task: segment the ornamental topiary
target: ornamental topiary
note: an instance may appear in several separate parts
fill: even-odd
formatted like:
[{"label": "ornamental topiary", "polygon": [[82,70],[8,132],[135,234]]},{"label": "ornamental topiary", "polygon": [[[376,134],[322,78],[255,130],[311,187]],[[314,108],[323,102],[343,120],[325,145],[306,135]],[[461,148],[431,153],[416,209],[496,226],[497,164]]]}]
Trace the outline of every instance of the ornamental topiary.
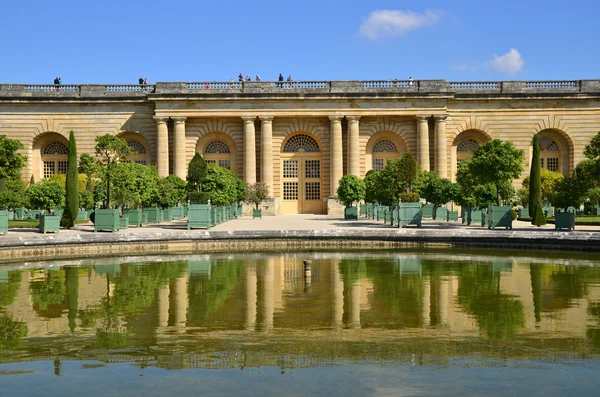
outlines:
[{"label": "ornamental topiary", "polygon": [[349,207],[351,207],[354,201],[359,201],[365,198],[366,190],[366,186],[364,181],[354,175],[344,175],[339,181],[337,192],[337,200]]}]

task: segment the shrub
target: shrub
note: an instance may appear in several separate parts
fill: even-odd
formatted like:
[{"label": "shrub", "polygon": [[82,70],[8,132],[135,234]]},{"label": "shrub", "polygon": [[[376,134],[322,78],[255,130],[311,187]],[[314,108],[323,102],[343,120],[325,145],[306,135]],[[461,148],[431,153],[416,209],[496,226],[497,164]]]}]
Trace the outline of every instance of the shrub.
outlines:
[{"label": "shrub", "polygon": [[187,195],[188,201],[189,199],[190,204],[207,204],[210,199],[210,194],[206,192],[190,191]]},{"label": "shrub", "polygon": [[254,204],[257,210],[259,208],[260,204],[267,198],[269,194],[269,190],[267,185],[263,183],[258,183],[246,186],[245,197],[244,201],[249,204]]},{"label": "shrub", "polygon": [[344,204],[348,207],[352,206],[352,202],[361,200],[365,197],[366,189],[365,182],[356,176],[354,175],[344,175],[339,181],[337,192],[336,192],[338,201]]},{"label": "shrub", "polygon": [[419,194],[420,193],[414,192],[412,193],[403,193],[399,194],[399,197],[398,197],[401,202],[419,202],[420,199]]},{"label": "shrub", "polygon": [[26,196],[31,208],[43,209],[49,211],[54,208],[60,208],[64,207],[65,199],[65,191],[58,182],[42,180],[42,181],[29,186],[26,191]]}]

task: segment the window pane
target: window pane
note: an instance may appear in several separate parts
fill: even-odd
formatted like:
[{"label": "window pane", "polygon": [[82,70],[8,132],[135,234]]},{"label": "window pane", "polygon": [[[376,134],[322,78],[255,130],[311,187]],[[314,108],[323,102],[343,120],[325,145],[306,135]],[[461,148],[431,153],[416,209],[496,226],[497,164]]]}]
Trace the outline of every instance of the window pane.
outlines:
[{"label": "window pane", "polygon": [[383,169],[384,167],[384,159],[378,159],[374,158],[372,161],[372,169],[378,171]]},{"label": "window pane", "polygon": [[224,168],[229,169],[230,169],[230,160],[226,159],[222,160],[219,160],[219,165]]},{"label": "window pane", "polygon": [[55,174],[55,162],[53,161],[44,161],[44,170],[43,174],[44,178],[47,178]]},{"label": "window pane", "polygon": [[296,160],[284,160],[283,165],[283,177],[286,178],[298,178],[298,161]]},{"label": "window pane", "polygon": [[284,182],[283,186],[284,200],[298,200],[298,182]]},{"label": "window pane", "polygon": [[305,187],[306,188],[305,193],[305,199],[308,200],[320,200],[320,182],[306,182]]},{"label": "window pane", "polygon": [[308,178],[320,178],[320,160],[306,160],[305,163],[305,177]]}]

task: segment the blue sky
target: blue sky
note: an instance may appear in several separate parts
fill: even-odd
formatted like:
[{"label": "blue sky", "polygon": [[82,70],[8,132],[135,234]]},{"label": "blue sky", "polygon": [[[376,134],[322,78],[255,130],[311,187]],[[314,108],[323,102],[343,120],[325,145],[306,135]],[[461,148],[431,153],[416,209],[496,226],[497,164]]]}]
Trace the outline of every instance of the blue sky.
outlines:
[{"label": "blue sky", "polygon": [[113,0],[95,1],[3,1],[2,5],[3,17],[0,25],[1,83],[52,83],[55,76],[61,76],[64,84],[109,83],[136,83],[141,74],[151,83],[159,81],[227,81],[239,74],[260,74],[263,80],[275,80],[279,73],[292,74],[295,80],[408,79],[444,79],[452,81],[483,80],[600,79],[600,22],[600,0],[572,0],[568,2],[528,0],[402,1],[340,1],[336,0],[270,1]]}]

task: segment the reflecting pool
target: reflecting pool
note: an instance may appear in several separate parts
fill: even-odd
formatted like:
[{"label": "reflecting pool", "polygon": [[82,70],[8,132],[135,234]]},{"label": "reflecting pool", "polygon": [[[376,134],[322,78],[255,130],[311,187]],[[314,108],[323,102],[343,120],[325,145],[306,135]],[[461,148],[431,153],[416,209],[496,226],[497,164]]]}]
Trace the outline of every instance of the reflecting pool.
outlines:
[{"label": "reflecting pool", "polygon": [[[317,252],[305,253],[102,258],[66,262],[24,263],[0,266],[0,396],[76,395],[148,396],[249,395],[403,396],[414,395],[598,395],[600,362],[600,260],[561,258],[559,254],[546,257],[494,255],[481,251],[466,253],[428,250],[423,252],[397,251],[354,253]],[[303,260],[311,260],[311,276],[305,274]]]}]

